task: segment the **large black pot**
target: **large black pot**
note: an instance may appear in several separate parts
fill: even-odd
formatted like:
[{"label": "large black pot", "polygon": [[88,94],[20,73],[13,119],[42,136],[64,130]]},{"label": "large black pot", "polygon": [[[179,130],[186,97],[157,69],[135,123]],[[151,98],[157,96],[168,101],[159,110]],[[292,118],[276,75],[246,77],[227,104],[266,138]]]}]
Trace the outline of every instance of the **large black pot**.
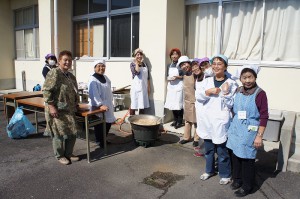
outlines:
[{"label": "large black pot", "polygon": [[142,119],[147,119],[156,121],[160,118],[159,117],[151,115],[135,115],[129,117],[128,120],[131,124],[132,131],[133,133],[133,137],[135,141],[135,143],[143,146],[146,147],[151,145],[154,144],[154,143],[158,136],[159,132],[160,123],[153,125],[141,125],[133,123],[137,120]]}]

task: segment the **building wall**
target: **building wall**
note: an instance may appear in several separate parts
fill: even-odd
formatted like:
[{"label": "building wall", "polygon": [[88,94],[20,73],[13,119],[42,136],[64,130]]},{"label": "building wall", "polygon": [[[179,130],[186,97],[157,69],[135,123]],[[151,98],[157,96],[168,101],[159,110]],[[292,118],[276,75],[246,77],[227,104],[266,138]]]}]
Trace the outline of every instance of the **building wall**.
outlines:
[{"label": "building wall", "polygon": [[[168,54],[171,48],[176,47],[183,49],[184,30],[185,18],[184,0],[141,0],[140,7],[140,47],[144,50],[146,57],[146,61],[151,70],[151,88],[152,92],[150,98],[152,109],[148,112],[160,116],[168,112],[163,108],[166,90],[166,66],[170,61]],[[258,76],[257,82],[267,93],[269,101],[269,108],[283,110],[300,112],[300,105],[297,104],[300,99],[300,93],[296,81],[300,74],[300,70],[293,68],[282,68],[262,67],[261,71]],[[51,30],[50,21],[53,17],[50,7],[48,5],[54,0],[32,0],[28,1],[16,0],[10,2],[10,10],[38,3],[40,4],[40,34],[41,56],[40,60],[32,61],[15,61],[15,66],[16,88],[22,89],[22,84],[21,71],[26,70],[27,90],[32,90],[33,86],[44,81],[41,73],[44,62],[44,55],[50,51],[53,51],[53,31]],[[59,51],[65,49],[72,50],[72,8],[72,0],[60,1],[59,8]],[[106,73],[111,80],[114,87],[119,88],[131,84],[131,76],[129,66],[132,58],[127,58],[120,60],[110,59],[107,63]],[[87,82],[89,77],[93,72],[92,60],[85,60],[81,59],[73,62],[73,66],[78,82]],[[12,48],[4,60],[8,57],[14,58],[14,36],[6,40],[7,44],[4,48],[0,46],[0,56],[8,51],[6,46]],[[13,63],[7,61],[9,66],[4,72],[8,74],[3,76],[2,69],[0,75],[0,82],[4,78],[13,78]],[[12,12],[7,13],[9,1],[1,1],[0,5],[0,15],[10,16]],[[1,16],[0,23],[9,26],[2,34],[9,35],[13,35],[13,27],[2,20]],[[237,67],[229,66],[229,72],[234,72]],[[12,17],[11,15],[11,24],[13,24]]]},{"label": "building wall", "polygon": [[[257,78],[257,84],[267,93],[269,109],[275,109],[280,110],[300,112],[300,106],[299,102],[300,100],[300,94],[299,89],[297,85],[297,80],[300,75],[300,69],[292,68],[276,68],[268,66],[262,66]],[[230,73],[234,73],[237,67],[233,66],[229,66],[228,70]],[[240,81],[237,82],[241,85]]]},{"label": "building wall", "polygon": [[[15,9],[18,8],[36,4],[40,5],[39,6],[39,27],[40,55],[40,59],[33,60],[29,61],[19,60],[15,60],[15,67],[16,89],[23,89],[22,75],[22,71],[25,71],[26,83],[26,90],[31,91],[33,87],[37,84],[43,84],[44,80],[42,73],[43,66],[45,65],[45,55],[49,53],[54,53],[54,26],[53,22],[54,18],[53,11],[53,0],[41,0],[37,1],[33,0],[31,1],[13,0],[12,4]],[[71,0],[60,1],[58,0],[59,4],[58,5],[58,38],[59,50],[72,50],[72,44],[71,46],[72,38],[72,19],[71,21],[72,13],[72,9],[69,9],[72,7]]]},{"label": "building wall", "polygon": [[63,50],[68,50],[72,51],[72,31],[73,33],[72,26],[72,0],[68,0],[60,1],[62,0],[57,0],[58,4],[58,42],[59,46],[58,51],[59,52]]},{"label": "building wall", "polygon": [[14,32],[12,24],[13,24],[13,12],[11,11],[10,2],[9,0],[1,0],[0,3],[0,33],[1,37],[0,42],[0,61],[1,59],[0,68],[0,90],[15,88],[15,82],[14,71],[15,71],[13,62],[15,54],[14,53]]}]

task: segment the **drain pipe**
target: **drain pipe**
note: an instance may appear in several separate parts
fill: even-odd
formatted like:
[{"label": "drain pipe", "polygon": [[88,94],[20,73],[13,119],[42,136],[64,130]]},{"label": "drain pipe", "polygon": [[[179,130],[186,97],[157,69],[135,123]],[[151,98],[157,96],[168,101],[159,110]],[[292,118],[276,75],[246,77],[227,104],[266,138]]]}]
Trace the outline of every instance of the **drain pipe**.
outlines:
[{"label": "drain pipe", "polygon": [[26,77],[24,69],[22,72],[22,83],[23,91],[26,91]]},{"label": "drain pipe", "polygon": [[58,57],[58,52],[59,54],[58,49],[58,4],[57,0],[54,0],[54,51],[56,56]]}]

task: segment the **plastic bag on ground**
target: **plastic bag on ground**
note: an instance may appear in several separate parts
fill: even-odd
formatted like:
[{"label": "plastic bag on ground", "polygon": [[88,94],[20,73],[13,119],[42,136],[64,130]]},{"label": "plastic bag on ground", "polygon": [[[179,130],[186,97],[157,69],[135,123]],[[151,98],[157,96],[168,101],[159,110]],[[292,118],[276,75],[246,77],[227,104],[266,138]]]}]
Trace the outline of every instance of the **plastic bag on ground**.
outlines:
[{"label": "plastic bag on ground", "polygon": [[29,134],[33,134],[35,132],[35,128],[24,114],[22,108],[23,107],[18,107],[15,112],[10,121],[6,129],[7,131],[8,137],[15,139],[16,138],[24,138],[28,136]]}]

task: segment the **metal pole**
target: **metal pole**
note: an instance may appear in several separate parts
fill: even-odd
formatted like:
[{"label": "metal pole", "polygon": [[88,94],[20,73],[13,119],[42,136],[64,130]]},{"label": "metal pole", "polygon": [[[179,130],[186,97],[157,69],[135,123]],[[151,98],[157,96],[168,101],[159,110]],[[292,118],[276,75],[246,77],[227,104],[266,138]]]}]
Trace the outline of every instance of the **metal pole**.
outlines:
[{"label": "metal pole", "polygon": [[59,52],[58,47],[58,4],[57,0],[54,0],[54,48],[55,54],[57,57]]},{"label": "metal pole", "polygon": [[26,91],[26,75],[24,69],[22,72],[22,81],[23,91]]}]

